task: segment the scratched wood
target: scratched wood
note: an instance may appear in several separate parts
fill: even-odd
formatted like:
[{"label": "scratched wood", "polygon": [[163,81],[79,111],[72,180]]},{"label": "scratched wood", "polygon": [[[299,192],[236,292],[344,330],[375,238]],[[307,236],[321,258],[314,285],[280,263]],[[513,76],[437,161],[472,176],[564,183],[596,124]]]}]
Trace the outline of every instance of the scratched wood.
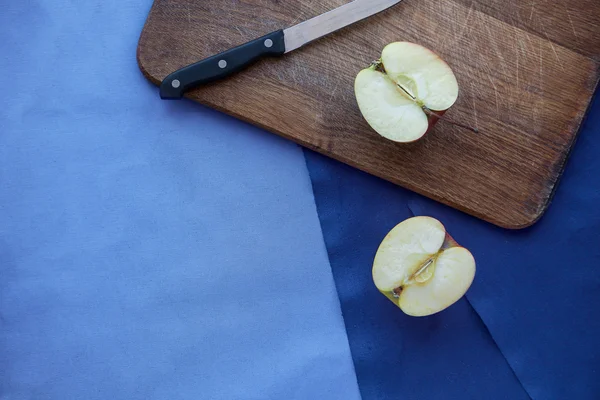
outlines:
[{"label": "scratched wood", "polygon": [[[190,92],[191,99],[244,120],[350,165],[500,226],[513,229],[524,228],[536,222],[548,207],[597,84],[600,71],[600,0],[540,1],[521,4],[520,0],[405,0],[390,10],[331,35],[280,59],[266,60],[235,76]],[[282,2],[277,0],[155,0],[140,38],[137,56],[142,71],[155,85],[176,69],[277,29],[286,27],[344,4],[348,0],[335,0]],[[371,130],[361,116],[353,94],[353,81],[357,73],[378,57],[384,46],[392,41],[409,41],[419,43],[440,54],[455,71],[461,88],[459,100],[445,117],[478,128],[479,134],[441,122],[419,142],[408,145],[396,144],[381,137]]]}]

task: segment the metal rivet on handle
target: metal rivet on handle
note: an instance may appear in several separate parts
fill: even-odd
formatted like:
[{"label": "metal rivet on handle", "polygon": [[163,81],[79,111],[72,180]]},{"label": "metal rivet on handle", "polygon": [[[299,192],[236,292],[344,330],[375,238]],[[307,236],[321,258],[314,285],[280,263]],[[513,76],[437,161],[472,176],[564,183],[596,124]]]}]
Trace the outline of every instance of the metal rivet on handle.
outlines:
[{"label": "metal rivet on handle", "polygon": [[221,60],[218,62],[218,66],[222,69],[226,68],[227,66],[227,61],[225,60]]},{"label": "metal rivet on handle", "polygon": [[272,47],[274,43],[273,42],[271,39],[266,39],[264,42],[265,47],[270,48]]},{"label": "metal rivet on handle", "polygon": [[176,79],[172,81],[172,87],[175,88],[179,88],[180,86],[180,81]]}]

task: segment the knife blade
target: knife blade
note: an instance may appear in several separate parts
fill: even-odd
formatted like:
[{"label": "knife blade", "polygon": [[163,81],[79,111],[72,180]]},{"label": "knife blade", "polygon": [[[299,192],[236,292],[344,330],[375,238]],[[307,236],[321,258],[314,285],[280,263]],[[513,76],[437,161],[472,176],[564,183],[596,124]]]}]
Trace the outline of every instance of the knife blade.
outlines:
[{"label": "knife blade", "polygon": [[260,59],[267,57],[281,56],[336,31],[381,12],[401,2],[403,0],[355,0],[342,6],[288,28],[276,31],[254,40],[184,67],[170,74],[160,84],[160,98],[166,100],[181,99],[185,92],[198,86],[225,78],[244,69]]}]

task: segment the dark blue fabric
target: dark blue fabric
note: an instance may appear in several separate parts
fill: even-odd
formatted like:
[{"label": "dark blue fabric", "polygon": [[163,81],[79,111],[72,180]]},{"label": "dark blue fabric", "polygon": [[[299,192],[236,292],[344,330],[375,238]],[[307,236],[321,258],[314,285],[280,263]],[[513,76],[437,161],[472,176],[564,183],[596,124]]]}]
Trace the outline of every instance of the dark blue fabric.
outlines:
[{"label": "dark blue fabric", "polygon": [[[600,102],[596,101],[578,141],[551,206],[544,218],[533,227],[520,231],[504,230],[312,152],[305,151],[322,227],[342,306],[363,400],[388,398],[427,399],[517,399],[530,397],[536,400],[600,399],[600,255]],[[376,290],[371,280],[371,264],[379,242],[394,225],[413,215],[429,215],[440,219],[459,243],[472,250],[477,262],[476,278],[466,298],[440,314],[421,319],[407,317]]]}]

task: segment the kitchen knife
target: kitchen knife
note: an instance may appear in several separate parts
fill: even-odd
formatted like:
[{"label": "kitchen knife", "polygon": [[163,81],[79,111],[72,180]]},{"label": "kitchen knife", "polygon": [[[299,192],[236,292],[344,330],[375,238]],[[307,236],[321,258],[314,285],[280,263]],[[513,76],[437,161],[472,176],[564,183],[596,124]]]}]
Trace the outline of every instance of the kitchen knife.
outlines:
[{"label": "kitchen knife", "polygon": [[162,82],[160,88],[160,98],[165,99],[181,99],[186,91],[200,85],[224,78],[243,69],[261,58],[272,56],[282,56],[328,34],[383,11],[400,2],[402,0],[355,0],[347,4],[291,27],[273,32],[262,37],[185,67],[170,74]]}]

